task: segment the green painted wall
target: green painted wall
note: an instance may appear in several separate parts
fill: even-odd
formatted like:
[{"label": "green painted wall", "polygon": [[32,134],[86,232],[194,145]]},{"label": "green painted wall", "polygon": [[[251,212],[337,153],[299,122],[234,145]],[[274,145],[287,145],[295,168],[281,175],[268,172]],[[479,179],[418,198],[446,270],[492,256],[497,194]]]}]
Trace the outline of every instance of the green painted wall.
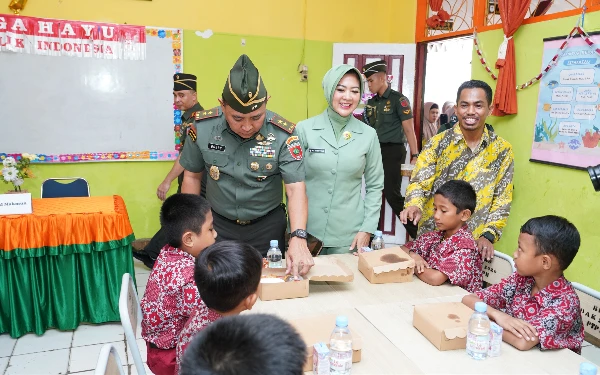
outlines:
[{"label": "green painted wall", "polygon": [[[550,214],[564,216],[575,224],[582,236],[582,244],[579,252],[574,261],[565,273],[570,280],[585,284],[600,291],[600,261],[599,257],[600,239],[600,193],[594,192],[588,173],[584,171],[552,166],[529,162],[533,135],[539,86],[536,85],[518,93],[518,114],[501,118],[491,117],[487,120],[493,124],[498,133],[512,144],[515,156],[514,198],[509,220],[502,239],[497,246],[500,251],[512,255],[516,248],[520,227],[528,218]],[[521,26],[515,36],[517,59],[516,63],[517,83],[522,84],[538,74],[541,69],[544,38],[567,35],[576,23],[576,17],[567,18]],[[478,34],[487,60],[494,62],[498,47],[502,41],[503,35],[501,29]],[[493,84],[474,52],[472,70],[474,79],[481,79]],[[588,32],[598,30],[600,25],[600,11],[585,15],[585,27]]]},{"label": "green painted wall", "polygon": [[[322,78],[331,65],[333,43],[309,41],[304,45],[302,40],[251,36],[217,34],[208,39],[204,39],[195,35],[191,30],[184,33],[184,71],[198,75],[199,100],[206,109],[217,105],[229,70],[241,53],[247,53],[261,72],[271,99],[267,107],[294,122],[306,119],[308,106],[308,117],[323,111],[326,105],[321,87]],[[25,186],[35,197],[39,197],[41,184],[44,179],[54,177],[78,176],[88,179],[92,196],[119,195],[124,198],[136,238],[151,237],[159,227],[158,214],[161,203],[156,196],[156,188],[171,168],[173,162],[114,162],[112,163],[91,163],[36,165],[32,168],[36,178],[27,180]],[[304,49],[304,62],[309,68],[309,82],[300,82],[300,76],[296,69],[300,61]],[[171,193],[175,192],[177,184],[173,182]],[[240,44],[243,37],[246,41],[245,47]],[[37,150],[22,150],[31,153]]]}]

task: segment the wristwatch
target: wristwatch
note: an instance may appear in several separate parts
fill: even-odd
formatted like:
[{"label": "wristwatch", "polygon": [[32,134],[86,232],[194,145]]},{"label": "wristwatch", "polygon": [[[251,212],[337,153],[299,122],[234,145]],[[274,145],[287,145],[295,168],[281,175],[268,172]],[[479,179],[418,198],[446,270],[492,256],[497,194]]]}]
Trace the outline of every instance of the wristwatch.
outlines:
[{"label": "wristwatch", "polygon": [[417,153],[415,154],[411,154],[411,158],[418,158],[419,154]]},{"label": "wristwatch", "polygon": [[307,239],[307,235],[308,236],[306,231],[302,229],[298,229],[290,233],[290,238],[297,237],[303,239]]},{"label": "wristwatch", "polygon": [[489,232],[484,232],[480,237],[486,238],[489,241],[493,244],[495,240],[495,238],[493,234]]}]

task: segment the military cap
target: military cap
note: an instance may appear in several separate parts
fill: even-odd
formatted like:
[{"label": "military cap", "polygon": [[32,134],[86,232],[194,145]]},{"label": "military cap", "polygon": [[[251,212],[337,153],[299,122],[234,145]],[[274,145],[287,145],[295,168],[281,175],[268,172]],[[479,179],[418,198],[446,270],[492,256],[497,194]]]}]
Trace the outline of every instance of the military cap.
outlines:
[{"label": "military cap", "polygon": [[385,73],[387,72],[387,65],[385,61],[383,60],[379,60],[381,61],[376,61],[371,63],[365,64],[362,69],[362,72],[365,76],[367,78],[376,73],[382,72]]},{"label": "military cap", "polygon": [[248,56],[244,54],[239,57],[229,74],[222,93],[223,100],[233,109],[238,112],[246,114],[257,110],[267,98],[267,92],[260,74]]},{"label": "military cap", "polygon": [[173,91],[177,91],[190,90],[196,91],[197,85],[197,78],[195,75],[182,73],[178,73],[173,76],[174,84]]}]

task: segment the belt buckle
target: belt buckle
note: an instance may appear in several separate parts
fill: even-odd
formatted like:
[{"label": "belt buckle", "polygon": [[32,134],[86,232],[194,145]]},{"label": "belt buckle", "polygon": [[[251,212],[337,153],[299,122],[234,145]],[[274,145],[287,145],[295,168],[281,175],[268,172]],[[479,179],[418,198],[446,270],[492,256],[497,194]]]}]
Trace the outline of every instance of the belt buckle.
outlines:
[{"label": "belt buckle", "polygon": [[249,220],[241,220],[237,219],[236,222],[239,225],[244,226],[250,224],[251,221]]}]

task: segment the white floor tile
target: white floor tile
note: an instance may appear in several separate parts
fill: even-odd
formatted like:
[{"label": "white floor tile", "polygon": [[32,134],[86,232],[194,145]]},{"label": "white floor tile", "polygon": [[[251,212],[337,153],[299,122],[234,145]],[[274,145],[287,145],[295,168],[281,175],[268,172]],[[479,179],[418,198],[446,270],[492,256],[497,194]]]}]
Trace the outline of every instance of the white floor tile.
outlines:
[{"label": "white floor tile", "polygon": [[[69,375],[95,375],[95,370],[91,370],[89,371],[85,371],[73,373],[74,372],[69,372]],[[129,375],[129,366],[123,366],[123,374],[128,375]]]},{"label": "white floor tile", "polygon": [[144,286],[138,286],[137,290],[138,298],[141,302],[142,297],[143,298],[146,288],[145,284]]},{"label": "white floor tile", "polygon": [[[95,369],[101,349],[105,344],[98,344],[96,345],[78,347],[74,347],[71,349],[71,353],[69,365],[69,372],[72,373],[91,370]],[[122,364],[127,364],[127,360],[124,342],[112,342],[116,349]]]},{"label": "white floor tile", "polygon": [[69,348],[45,352],[12,356],[9,361],[9,365],[5,373],[7,375],[38,374],[66,374],[69,361]]},{"label": "white floor tile", "polygon": [[140,261],[134,258],[134,264],[133,262],[134,267],[134,271],[136,274],[139,273],[149,273],[150,271],[151,270],[147,267]]},{"label": "white floor tile", "polygon": [[0,358],[0,374],[4,374],[4,372],[7,367],[9,360],[9,358],[7,357],[5,358]]},{"label": "white floor tile", "polygon": [[73,337],[73,342],[72,346],[75,347],[120,341],[124,343],[124,334],[123,329],[120,323],[105,323],[107,324],[91,325],[80,325],[76,330]]},{"label": "white floor tile", "polygon": [[140,273],[136,272],[135,276],[138,289],[141,287],[145,287],[147,284],[148,279],[150,275],[150,273],[148,272],[144,273]]},{"label": "white floor tile", "polygon": [[[154,374],[148,367],[146,363],[144,363],[144,367],[146,372],[146,375],[154,375]],[[137,370],[135,365],[131,365],[133,366],[130,366],[131,370],[130,374],[133,375],[138,375]]]},{"label": "white floor tile", "polygon": [[600,366],[600,348],[592,345],[591,346],[587,346],[582,348],[582,352],[581,355],[588,361],[593,363],[598,366]]},{"label": "white floor tile", "polygon": [[[0,358],[5,357],[9,357],[12,353],[15,345],[17,341],[18,340],[13,338],[8,334],[3,334],[1,335],[0,336]],[[2,371],[0,371],[1,375]]]},{"label": "white floor tile", "polygon": [[[136,341],[142,360],[143,363],[146,363],[147,357],[147,348],[145,340],[141,339],[136,340]],[[134,361],[131,350],[131,347],[128,343],[127,347],[128,363],[129,365],[133,365]]]},{"label": "white floor tile", "polygon": [[49,329],[41,336],[32,333],[23,336],[18,339],[12,355],[18,355],[43,352],[59,349],[67,349],[71,347],[71,344],[73,335],[73,331],[60,331],[53,329]]}]

